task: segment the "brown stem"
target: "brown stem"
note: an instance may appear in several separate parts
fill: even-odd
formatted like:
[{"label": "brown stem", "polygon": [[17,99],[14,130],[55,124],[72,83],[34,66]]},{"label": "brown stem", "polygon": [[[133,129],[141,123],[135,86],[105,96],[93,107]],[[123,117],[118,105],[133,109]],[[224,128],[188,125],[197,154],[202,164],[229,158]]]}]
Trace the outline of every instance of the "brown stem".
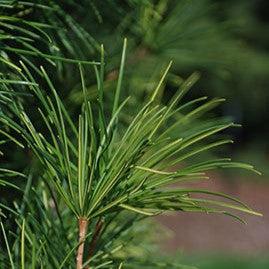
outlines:
[{"label": "brown stem", "polygon": [[88,224],[88,220],[85,218],[81,217],[80,219],[79,217],[79,246],[78,248],[76,260],[77,264],[77,269],[82,269],[83,261],[84,248],[85,244],[85,240],[87,232]]},{"label": "brown stem", "polygon": [[[101,231],[103,224],[103,220],[100,218],[96,224],[95,228],[95,232],[94,233],[91,241],[89,247],[89,255],[87,260],[89,260],[92,256],[94,253],[94,252],[98,238],[101,232]],[[89,264],[88,267],[85,269],[90,269]]]}]

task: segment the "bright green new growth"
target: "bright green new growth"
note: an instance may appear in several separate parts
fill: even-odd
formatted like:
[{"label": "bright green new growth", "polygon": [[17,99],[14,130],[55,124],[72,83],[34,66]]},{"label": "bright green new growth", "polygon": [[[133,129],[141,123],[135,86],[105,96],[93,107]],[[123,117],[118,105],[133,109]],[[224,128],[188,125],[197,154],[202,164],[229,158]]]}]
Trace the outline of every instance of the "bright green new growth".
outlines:
[{"label": "bright green new growth", "polygon": [[[233,210],[260,215],[238,200],[225,194],[172,184],[207,179],[206,171],[218,168],[240,168],[257,172],[251,165],[235,162],[228,158],[216,159],[187,163],[188,159],[233,141],[225,139],[219,139],[215,135],[228,128],[237,125],[232,123],[218,123],[190,129],[187,135],[172,138],[171,133],[176,133],[179,126],[191,122],[220,103],[224,99],[215,99],[196,106],[207,98],[200,98],[181,105],[181,100],[199,77],[196,72],[184,81],[167,106],[158,105],[155,100],[169,70],[171,63],[167,67],[159,83],[149,99],[133,118],[124,131],[119,119],[129,99],[122,101],[120,97],[126,59],[127,42],[125,39],[123,49],[121,63],[113,105],[109,105],[105,102],[104,89],[104,76],[105,72],[104,51],[102,46],[100,65],[93,65],[97,80],[98,96],[96,100],[87,100],[85,76],[83,66],[79,65],[79,69],[84,100],[77,121],[73,121],[45,70],[41,66],[40,73],[50,91],[48,96],[31,74],[25,63],[21,62],[21,81],[17,83],[7,79],[2,79],[1,106],[10,113],[2,115],[0,121],[19,136],[14,137],[2,129],[1,133],[21,147],[28,146],[42,165],[44,182],[57,192],[56,204],[63,200],[66,207],[70,209],[79,222],[79,231],[84,230],[84,235],[80,236],[78,243],[74,244],[64,260],[57,263],[62,269],[78,247],[77,268],[82,268],[82,263],[90,264],[94,251],[87,259],[83,253],[85,243],[89,242],[88,237],[94,237],[94,231],[87,234],[88,224],[105,221],[112,214],[116,214],[126,210],[146,216],[152,216],[168,211],[181,211],[215,213],[221,213],[241,219]],[[31,94],[41,105],[36,109],[42,122],[49,132],[49,136],[43,134],[33,125],[23,104],[29,97],[17,94],[19,86],[24,88],[23,94]],[[22,224],[21,245],[21,268],[26,268],[24,248],[25,240],[30,238],[26,231],[25,219]],[[105,264],[93,268],[111,268]],[[175,120],[174,115],[180,112],[181,117]],[[107,113],[108,107],[112,107],[111,112]],[[119,268],[124,268],[120,260]],[[6,170],[7,175],[14,172]],[[223,198],[214,200],[209,197]],[[186,108],[191,110],[183,114]]]}]

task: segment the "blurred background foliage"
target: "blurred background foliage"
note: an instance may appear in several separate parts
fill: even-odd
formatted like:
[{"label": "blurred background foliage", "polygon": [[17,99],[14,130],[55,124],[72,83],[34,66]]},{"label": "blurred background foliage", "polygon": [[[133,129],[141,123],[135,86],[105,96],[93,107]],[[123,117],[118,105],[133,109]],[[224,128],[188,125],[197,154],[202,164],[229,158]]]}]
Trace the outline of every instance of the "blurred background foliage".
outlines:
[{"label": "blurred background foliage", "polygon": [[[267,107],[269,96],[268,90],[269,58],[267,51],[269,45],[268,34],[268,3],[264,0],[213,1],[207,0],[181,0],[177,1],[169,0],[147,1],[148,0],[102,1],[83,0],[79,2],[71,0],[65,1],[45,1],[28,1],[30,2],[8,1],[12,7],[2,7],[3,12],[9,15],[16,14],[19,20],[42,23],[43,38],[28,37],[35,41],[28,42],[17,40],[1,40],[2,56],[8,53],[9,57],[14,57],[14,48],[23,44],[28,51],[38,50],[43,53],[64,57],[87,60],[98,59],[100,44],[104,44],[106,56],[110,60],[107,66],[107,75],[105,89],[108,91],[114,87],[118,72],[118,67],[123,37],[127,37],[129,45],[128,60],[124,84],[126,95],[133,94],[141,101],[156,83],[165,65],[173,58],[173,71],[167,82],[170,90],[177,87],[193,70],[201,73],[200,81],[191,93],[194,97],[204,95],[225,97],[228,101],[216,112],[220,115],[232,117],[244,127],[233,132],[237,139],[236,152],[246,160],[253,154],[258,165],[267,173],[268,145],[267,139],[268,127],[269,113]],[[57,61],[59,73],[52,78],[60,83],[65,82],[65,88],[61,91],[75,111],[82,98],[78,83],[76,66]],[[27,37],[27,27],[35,27],[31,24],[24,29],[15,28],[17,21],[10,22],[13,27],[7,25],[2,16],[1,23],[2,31],[9,30],[11,35],[16,31]],[[90,68],[87,77],[88,93],[93,96],[96,92],[96,82]],[[51,65],[51,73],[56,74],[51,58],[36,64]],[[167,100],[167,96],[159,96],[163,101]],[[135,99],[132,106],[138,106]],[[24,59],[25,54],[19,51]]]}]

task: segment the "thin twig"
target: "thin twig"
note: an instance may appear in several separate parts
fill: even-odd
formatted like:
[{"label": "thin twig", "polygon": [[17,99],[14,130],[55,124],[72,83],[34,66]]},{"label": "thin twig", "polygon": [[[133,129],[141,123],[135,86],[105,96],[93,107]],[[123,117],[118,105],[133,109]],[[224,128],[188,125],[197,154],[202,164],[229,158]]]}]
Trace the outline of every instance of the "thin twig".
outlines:
[{"label": "thin twig", "polygon": [[[89,247],[89,255],[87,260],[91,260],[89,259],[93,256],[97,241],[101,232],[103,225],[103,221],[100,217],[96,224],[95,228],[95,232],[94,233],[91,241]],[[88,267],[85,269],[90,269],[89,264]]]},{"label": "thin twig", "polygon": [[80,219],[79,217],[79,246],[78,248],[76,260],[77,264],[77,269],[82,269],[83,263],[83,256],[84,252],[85,240],[87,232],[88,224],[88,220],[85,218],[81,217]]}]

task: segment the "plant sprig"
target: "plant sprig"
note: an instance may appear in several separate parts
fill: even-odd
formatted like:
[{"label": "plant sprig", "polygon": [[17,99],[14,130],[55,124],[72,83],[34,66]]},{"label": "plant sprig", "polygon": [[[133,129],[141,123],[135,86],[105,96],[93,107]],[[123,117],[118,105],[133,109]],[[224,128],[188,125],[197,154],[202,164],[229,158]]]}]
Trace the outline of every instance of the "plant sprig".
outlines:
[{"label": "plant sprig", "polygon": [[[238,168],[245,169],[258,173],[251,165],[232,161],[228,158],[216,159],[188,164],[185,160],[233,141],[225,139],[217,139],[215,135],[230,127],[237,126],[233,123],[221,123],[197,129],[190,129],[187,136],[173,138],[168,135],[171,131],[175,133],[179,125],[195,120],[202,114],[214,107],[224,99],[215,99],[206,102],[204,98],[198,100],[206,103],[197,105],[196,100],[191,103],[198,106],[181,117],[179,121],[173,123],[172,119],[177,110],[190,104],[179,105],[182,99],[199,77],[196,73],[187,78],[166,106],[156,103],[156,97],[172,63],[165,69],[160,81],[149,99],[133,118],[123,133],[121,129],[120,117],[128,100],[120,101],[126,56],[127,41],[125,39],[124,43],[119,76],[111,113],[105,114],[105,101],[103,89],[105,66],[103,48],[101,48],[101,65],[94,68],[98,85],[98,92],[97,103],[87,99],[85,92],[86,83],[84,77],[83,66],[79,66],[84,101],[77,121],[73,121],[53,84],[44,68],[39,69],[50,92],[48,96],[38,84],[25,64],[21,61],[22,79],[15,85],[8,80],[1,80],[4,91],[1,95],[9,102],[2,102],[1,106],[10,113],[0,119],[1,124],[9,127],[16,133],[20,140],[2,131],[10,139],[17,144],[24,144],[28,146],[43,167],[43,177],[47,185],[52,185],[60,198],[71,211],[78,220],[80,233],[77,260],[77,268],[82,268],[84,247],[87,237],[88,224],[99,218],[105,217],[112,213],[119,213],[125,210],[146,216],[152,216],[167,211],[181,211],[215,213],[225,214],[241,220],[234,210],[256,215],[261,215],[233,197],[220,193],[197,189],[188,189],[170,184],[207,179],[206,171],[218,168]],[[23,95],[14,95],[18,84],[35,97],[39,104],[37,111],[40,115],[40,119],[47,128],[50,135],[41,132],[33,124],[24,107]],[[208,196],[221,198],[222,200],[213,200]],[[202,194],[202,199],[192,194]],[[24,239],[25,226],[22,233]]]}]

